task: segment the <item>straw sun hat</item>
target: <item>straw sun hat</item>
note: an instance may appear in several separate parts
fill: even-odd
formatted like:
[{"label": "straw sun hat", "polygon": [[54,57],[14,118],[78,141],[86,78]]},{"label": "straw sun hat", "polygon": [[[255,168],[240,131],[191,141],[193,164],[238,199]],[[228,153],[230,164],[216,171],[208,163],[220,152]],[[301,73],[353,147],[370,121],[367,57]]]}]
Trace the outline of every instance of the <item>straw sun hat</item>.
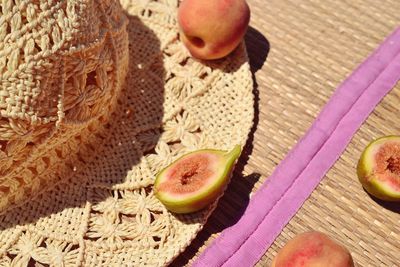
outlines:
[{"label": "straw sun hat", "polygon": [[179,41],[176,19],[178,0],[146,1],[123,0],[71,1],[4,0],[0,6],[0,111],[0,266],[136,266],[143,265],[156,266],[168,264],[188,245],[202,227],[217,203],[198,213],[178,216],[168,212],[152,193],[152,186],[156,173],[182,154],[201,148],[229,149],[236,144],[244,145],[253,119],[253,86],[244,46],[240,46],[226,59],[210,62],[200,62],[192,59]]}]

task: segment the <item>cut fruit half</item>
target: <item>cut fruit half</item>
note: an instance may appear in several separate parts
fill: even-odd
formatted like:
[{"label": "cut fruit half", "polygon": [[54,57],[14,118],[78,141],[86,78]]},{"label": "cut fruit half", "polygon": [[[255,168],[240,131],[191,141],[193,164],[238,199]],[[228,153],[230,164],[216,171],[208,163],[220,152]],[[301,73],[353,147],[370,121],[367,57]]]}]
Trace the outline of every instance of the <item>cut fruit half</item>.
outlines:
[{"label": "cut fruit half", "polygon": [[180,158],[161,171],[157,176],[154,186],[154,191],[156,196],[166,207],[169,210],[176,213],[188,213],[197,211],[204,208],[216,200],[223,192],[230,178],[230,175],[237,159],[240,155],[241,151],[241,147],[237,145],[229,152],[209,149],[199,150],[185,155]]},{"label": "cut fruit half", "polygon": [[360,182],[368,193],[382,200],[391,201],[400,201],[400,136],[396,136],[386,136],[375,140],[368,145],[363,152],[358,163],[357,172]]}]

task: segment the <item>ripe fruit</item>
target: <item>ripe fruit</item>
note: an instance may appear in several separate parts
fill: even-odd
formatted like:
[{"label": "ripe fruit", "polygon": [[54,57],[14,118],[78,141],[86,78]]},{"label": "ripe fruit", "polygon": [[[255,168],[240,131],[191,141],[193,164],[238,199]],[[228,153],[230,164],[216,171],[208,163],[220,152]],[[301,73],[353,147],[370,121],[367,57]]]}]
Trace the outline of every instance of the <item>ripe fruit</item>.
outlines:
[{"label": "ripe fruit", "polygon": [[180,158],[164,169],[157,175],[154,187],[156,197],[171,211],[177,213],[187,213],[197,211],[205,207],[217,199],[223,192],[230,178],[230,175],[235,163],[241,152],[241,148],[238,144],[229,152],[208,149],[200,150],[187,154]]},{"label": "ripe fruit", "polygon": [[385,136],[373,141],[366,147],[361,156],[357,168],[357,173],[361,183],[367,192],[380,199],[388,201],[400,201],[400,136]]},{"label": "ripe fruit", "polygon": [[338,267],[353,267],[354,265],[350,252],[344,247],[333,240],[325,234],[315,231],[307,232],[298,235],[287,243],[278,253],[273,262],[271,267]]},{"label": "ripe fruit", "polygon": [[180,34],[181,40],[187,48],[193,57],[200,59],[214,59],[221,58],[229,54],[236,48],[243,38],[248,26],[250,17],[250,10],[248,5],[245,0],[184,0],[180,5],[178,9],[178,22],[180,29]]}]

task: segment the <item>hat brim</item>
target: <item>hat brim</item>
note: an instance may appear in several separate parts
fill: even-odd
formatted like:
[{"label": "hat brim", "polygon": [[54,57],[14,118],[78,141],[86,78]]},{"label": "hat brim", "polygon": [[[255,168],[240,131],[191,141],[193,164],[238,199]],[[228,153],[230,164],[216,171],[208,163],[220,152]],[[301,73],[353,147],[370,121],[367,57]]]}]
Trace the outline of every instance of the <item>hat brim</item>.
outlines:
[{"label": "hat brim", "polygon": [[[129,67],[126,82],[109,121],[103,125],[103,130],[88,137],[83,136],[80,152],[60,179],[56,179],[33,198],[9,210],[0,217],[0,263],[24,263],[35,262],[52,265],[59,259],[67,266],[95,265],[118,266],[138,266],[144,263],[150,266],[166,265],[174,259],[195,237],[215,207],[216,202],[204,210],[193,214],[173,215],[153,196],[152,185],[157,172],[185,153],[199,149],[208,148],[228,150],[238,143],[244,145],[253,123],[253,83],[244,45],[240,45],[231,55],[223,59],[210,62],[201,62],[191,58],[179,40],[175,16],[177,1],[162,2],[154,1],[143,7],[139,1],[122,1],[129,20],[127,28],[130,42]],[[28,244],[31,248],[28,254],[23,250]],[[63,255],[62,259],[55,257],[56,253]]]}]

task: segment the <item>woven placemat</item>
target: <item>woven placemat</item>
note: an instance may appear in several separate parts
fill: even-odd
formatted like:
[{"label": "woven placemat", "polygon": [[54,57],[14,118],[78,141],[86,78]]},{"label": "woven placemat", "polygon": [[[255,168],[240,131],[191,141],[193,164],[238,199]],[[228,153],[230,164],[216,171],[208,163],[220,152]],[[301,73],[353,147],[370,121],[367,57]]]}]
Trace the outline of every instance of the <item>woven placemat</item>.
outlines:
[{"label": "woven placemat", "polygon": [[[300,1],[260,1],[248,0],[252,13],[251,27],[246,35],[246,43],[252,69],[256,82],[254,92],[257,97],[256,108],[255,126],[234,177],[238,178],[244,176],[245,180],[234,179],[207,224],[190,246],[173,262],[172,266],[189,265],[220,232],[236,222],[243,212],[251,195],[272,172],[276,166],[306,131],[336,88],[400,23],[398,12],[400,5],[399,1]],[[286,242],[297,234],[312,229],[325,232],[349,248],[358,266],[400,266],[399,250],[400,242],[398,227],[400,223],[400,207],[395,205],[387,205],[371,198],[362,188],[357,178],[355,168],[362,150],[372,139],[384,135],[399,133],[400,118],[397,116],[400,97],[399,84],[383,100],[353,138],[346,150],[303,206],[278,237],[256,266],[269,266],[277,252]]]}]

